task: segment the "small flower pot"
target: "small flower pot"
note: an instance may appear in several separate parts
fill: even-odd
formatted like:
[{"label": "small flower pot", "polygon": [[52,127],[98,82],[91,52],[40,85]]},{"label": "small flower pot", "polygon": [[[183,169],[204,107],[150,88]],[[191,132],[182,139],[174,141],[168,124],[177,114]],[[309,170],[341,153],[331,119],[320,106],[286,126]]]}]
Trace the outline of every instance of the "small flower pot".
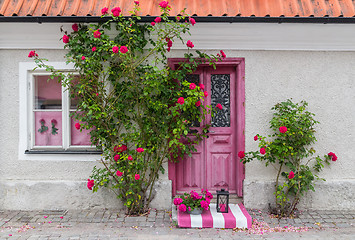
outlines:
[{"label": "small flower pot", "polygon": [[201,209],[195,209],[191,211],[188,211],[186,212],[192,215],[198,215],[202,214],[203,210]]}]

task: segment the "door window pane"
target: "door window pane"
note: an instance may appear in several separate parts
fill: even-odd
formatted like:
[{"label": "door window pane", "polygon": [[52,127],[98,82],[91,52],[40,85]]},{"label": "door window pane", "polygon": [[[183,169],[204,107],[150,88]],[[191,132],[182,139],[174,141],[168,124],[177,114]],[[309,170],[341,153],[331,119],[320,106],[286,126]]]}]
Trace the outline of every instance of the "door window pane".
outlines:
[{"label": "door window pane", "polygon": [[38,76],[34,76],[34,84],[35,88],[34,101],[34,109],[61,109],[62,107],[62,95],[61,84],[62,83],[58,82],[58,78],[50,79],[49,76],[37,75]]},{"label": "door window pane", "polygon": [[228,74],[212,74],[211,77],[211,104],[213,108],[215,108],[217,104],[221,104],[223,108],[222,110],[217,109],[212,118],[212,119],[211,123],[212,127],[230,127],[230,75]]}]

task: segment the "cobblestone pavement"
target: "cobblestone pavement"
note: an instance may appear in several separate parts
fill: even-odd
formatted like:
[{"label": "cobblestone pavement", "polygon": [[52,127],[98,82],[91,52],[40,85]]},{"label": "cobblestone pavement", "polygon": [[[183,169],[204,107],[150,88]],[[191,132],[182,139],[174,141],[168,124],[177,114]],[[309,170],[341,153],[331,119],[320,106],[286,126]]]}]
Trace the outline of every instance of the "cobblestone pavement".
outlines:
[{"label": "cobblestone pavement", "polygon": [[[0,239],[27,239],[31,240],[54,239],[68,239],[72,240],[85,239],[91,240],[96,239],[167,239],[171,240],[178,239],[301,239],[355,239],[355,211],[308,211],[302,212],[298,218],[292,219],[283,219],[279,220],[271,217],[265,212],[248,209],[249,212],[254,219],[253,230],[238,232],[232,229],[188,229],[176,228],[174,224],[171,220],[170,212],[153,210],[146,216],[134,217],[125,216],[123,211],[102,210],[64,211],[0,211]],[[285,232],[272,232],[276,229],[290,229]],[[262,223],[264,228],[259,230],[255,225]],[[297,232],[298,227],[308,230]]]}]

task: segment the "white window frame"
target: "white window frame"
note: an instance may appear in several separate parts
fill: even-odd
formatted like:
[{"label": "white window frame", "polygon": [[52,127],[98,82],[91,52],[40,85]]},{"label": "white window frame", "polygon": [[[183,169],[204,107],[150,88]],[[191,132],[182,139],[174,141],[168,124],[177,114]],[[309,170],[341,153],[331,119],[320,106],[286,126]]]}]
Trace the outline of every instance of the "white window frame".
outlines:
[{"label": "white window frame", "polygon": [[[62,146],[58,147],[54,146],[34,146],[34,135],[36,131],[34,124],[34,111],[33,106],[35,88],[34,87],[34,75],[51,75],[43,69],[37,69],[33,70],[36,66],[36,64],[32,62],[20,62],[19,65],[19,143],[19,160],[52,160],[91,161],[99,160],[100,155],[88,152],[87,154],[80,151],[80,154],[74,152],[79,150],[95,150],[95,147],[89,146],[70,146],[70,119],[69,115],[70,109],[69,92],[62,87],[62,113],[62,123],[63,127],[62,136]],[[67,64],[63,62],[48,62],[47,64],[54,67],[57,70],[67,73],[76,73],[73,64]],[[37,150],[39,150],[38,154],[28,154],[28,150],[32,153]]]}]

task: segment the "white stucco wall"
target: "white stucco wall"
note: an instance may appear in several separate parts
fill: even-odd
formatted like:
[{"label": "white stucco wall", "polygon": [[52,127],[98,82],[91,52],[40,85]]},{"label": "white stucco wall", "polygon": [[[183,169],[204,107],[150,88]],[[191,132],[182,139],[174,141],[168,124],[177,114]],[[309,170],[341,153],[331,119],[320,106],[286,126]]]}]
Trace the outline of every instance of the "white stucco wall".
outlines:
[{"label": "white stucco wall", "polygon": [[[318,141],[314,146],[318,154],[322,155],[331,151],[337,153],[338,161],[325,168],[319,176],[328,180],[318,184],[315,193],[309,194],[307,200],[301,203],[301,207],[317,209],[355,209],[355,179],[354,175],[355,167],[352,151],[355,113],[354,104],[355,100],[353,75],[355,77],[355,52],[332,49],[325,51],[316,51],[317,49],[306,51],[277,50],[270,48],[265,51],[259,49],[251,50],[238,50],[237,44],[224,49],[228,57],[245,57],[246,124],[245,129],[246,151],[256,150],[257,146],[252,137],[258,133],[264,135],[268,133],[269,124],[272,114],[270,108],[277,103],[291,97],[295,101],[306,100],[309,104],[309,110],[316,114],[316,119],[321,122],[316,128]],[[7,48],[2,45],[0,51],[0,209],[68,209],[98,207],[117,208],[122,206],[113,196],[106,192],[92,194],[86,187],[86,179],[90,176],[92,167],[97,163],[93,161],[27,160],[19,160],[18,154],[19,132],[19,62],[32,61],[26,57],[29,51],[34,49],[31,44],[27,49],[24,45],[18,49]],[[244,202],[247,208],[264,208],[273,196],[272,182],[275,174],[271,167],[266,168],[259,161],[246,164],[246,178],[244,182]],[[168,208],[171,194],[171,185],[166,174],[159,185],[160,193],[165,198],[153,200],[153,207]],[[55,50],[41,49],[36,52],[52,61],[64,61],[64,50]],[[171,53],[171,57],[181,57],[183,52],[179,50]],[[206,42],[206,49],[211,49],[209,46]],[[288,48],[283,43],[281,48]],[[244,41],[249,40],[245,34]],[[199,43],[193,42],[197,48]],[[348,44],[349,49],[354,46]]]}]

